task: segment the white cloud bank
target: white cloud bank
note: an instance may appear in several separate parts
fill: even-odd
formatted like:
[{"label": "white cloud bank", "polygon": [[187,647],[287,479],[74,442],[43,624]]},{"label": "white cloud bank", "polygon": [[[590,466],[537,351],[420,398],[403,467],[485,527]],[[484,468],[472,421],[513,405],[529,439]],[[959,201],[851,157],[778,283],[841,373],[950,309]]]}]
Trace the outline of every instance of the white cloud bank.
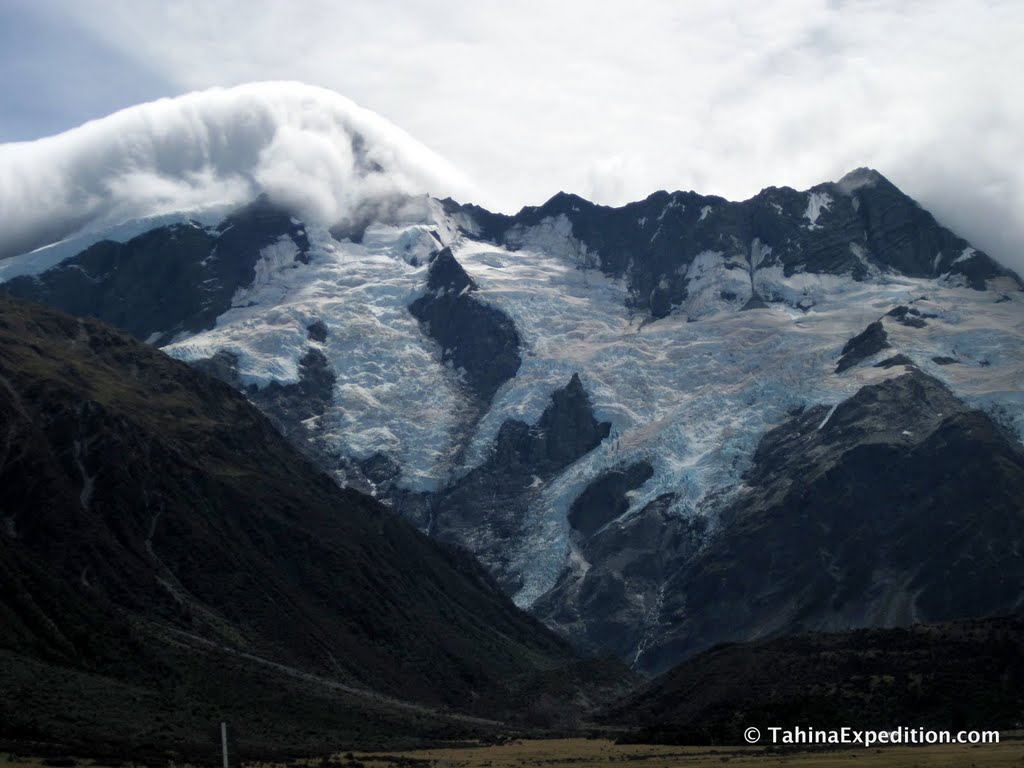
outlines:
[{"label": "white cloud bank", "polygon": [[132,107],[55,136],[33,141],[0,145],[0,257],[23,252],[80,231],[112,225],[129,219],[219,204],[247,202],[262,192],[297,209],[304,217],[330,224],[394,193],[473,194],[463,175],[388,121],[329,90],[291,82],[272,82],[203,91]]},{"label": "white cloud bank", "polygon": [[[861,166],[877,168],[946,224],[992,255],[1024,271],[1024,106],[1017,73],[1024,71],[1024,4],[1015,0],[792,0],[699,2],[599,0],[520,0],[453,0],[445,4],[388,0],[219,0],[215,3],[141,2],[134,0],[8,0],[28,4],[70,24],[184,91],[256,80],[292,79],[328,86],[392,120],[471,175],[483,187],[473,203],[504,211],[542,203],[561,188],[612,206],[645,197],[657,188],[688,189],[741,201],[769,184],[806,188]],[[61,77],[61,61],[53,61],[54,78]]]},{"label": "white cloud bank", "polygon": [[[714,2],[595,0],[450,0],[443,6],[399,0],[224,0],[206,3],[117,0],[3,0],[3,8],[22,8],[68,29],[62,40],[88,39],[90,55],[106,50],[114,60],[153,74],[152,96],[262,80],[297,80],[329,87],[398,124],[474,178],[481,193],[462,196],[493,210],[511,212],[565,189],[608,205],[641,198],[658,189],[684,189],[743,200],[769,184],[804,189],[863,165],[876,168],[950,227],[993,256],[1024,272],[1024,106],[1017,73],[1024,71],[1024,4],[1016,0],[718,0]],[[120,88],[102,77],[72,78],[95,97],[68,103],[63,85],[83,61],[34,42],[30,48],[0,47],[0,69],[12,75],[0,83],[0,113],[35,103],[64,109],[68,127],[86,119],[77,104],[136,98],[137,89]],[[26,98],[19,60],[33,56],[40,87]]]}]

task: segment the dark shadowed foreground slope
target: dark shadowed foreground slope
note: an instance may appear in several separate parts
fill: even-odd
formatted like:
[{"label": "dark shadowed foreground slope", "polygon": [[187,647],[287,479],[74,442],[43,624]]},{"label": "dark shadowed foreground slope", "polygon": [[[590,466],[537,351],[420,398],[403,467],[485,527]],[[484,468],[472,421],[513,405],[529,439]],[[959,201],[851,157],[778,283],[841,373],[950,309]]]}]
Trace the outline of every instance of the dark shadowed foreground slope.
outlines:
[{"label": "dark shadowed foreground slope", "polygon": [[585,544],[588,548],[618,547],[620,571],[612,575],[606,567],[588,569],[574,584],[565,578],[559,589],[575,588],[591,602],[584,617],[547,612],[548,601],[539,601],[540,614],[563,624],[582,646],[624,625],[615,623],[622,609],[613,597],[638,591],[648,585],[646,567],[668,574],[658,605],[656,632],[636,660],[637,668],[656,675],[683,660],[722,642],[759,639],[808,631],[838,631],[869,626],[888,627],[1015,614],[1024,609],[1024,451],[1016,439],[984,412],[969,407],[937,380],[909,367],[903,374],[866,386],[835,407],[813,406],[791,417],[762,437],[742,487],[720,514],[717,530],[681,529],[677,539],[657,539],[660,562],[643,556],[651,537],[640,527],[610,526]]},{"label": "dark shadowed foreground slope", "polygon": [[[502,706],[507,680],[539,679],[574,660],[566,645],[505,598],[468,554],[432,542],[369,498],[340,488],[313,467],[237,391],[104,325],[4,299],[0,303],[0,620],[0,686],[8,693],[0,707],[6,737],[82,744],[203,745],[222,716],[236,723],[240,743],[261,749],[384,743],[400,737],[464,735],[484,727],[433,711],[438,708],[488,717],[517,716]],[[365,689],[426,706],[417,709],[361,693]]]},{"label": "dark shadowed foreground slope", "polygon": [[833,634],[809,634],[785,637],[765,642],[724,644],[690,659],[657,679],[643,690],[615,706],[606,716],[615,723],[628,722],[641,727],[631,738],[646,742],[742,744],[745,727],[755,726],[766,736],[768,727],[892,729],[902,726],[942,730],[979,729],[1019,729],[1024,719],[1024,620],[1018,617],[915,626],[907,629],[869,629]]}]

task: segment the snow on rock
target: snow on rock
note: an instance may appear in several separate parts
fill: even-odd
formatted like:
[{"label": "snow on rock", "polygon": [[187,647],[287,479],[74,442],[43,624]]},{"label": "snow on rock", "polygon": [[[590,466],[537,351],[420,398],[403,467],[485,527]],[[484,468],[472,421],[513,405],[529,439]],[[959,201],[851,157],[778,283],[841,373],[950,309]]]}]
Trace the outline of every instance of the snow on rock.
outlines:
[{"label": "snow on rock", "polygon": [[809,220],[808,229],[820,229],[821,225],[817,224],[818,219],[822,211],[829,209],[833,201],[831,196],[825,192],[815,191],[807,192],[808,196],[808,205],[803,217]]},{"label": "snow on rock", "polygon": [[868,168],[859,168],[844,175],[835,185],[843,195],[852,196],[855,191],[862,188],[875,186],[881,177],[878,172]]},{"label": "snow on rock", "polygon": [[696,255],[687,270],[687,288],[686,315],[691,318],[701,317],[721,310],[743,306],[751,298],[752,290],[748,263],[735,259],[726,259],[721,252],[705,251]]},{"label": "snow on rock", "polygon": [[[893,349],[945,383],[970,404],[983,407],[1024,435],[1024,298],[1015,293],[997,303],[993,294],[942,280],[873,273],[865,279],[797,271],[787,276],[762,243],[751,243],[750,261],[716,251],[702,252],[687,269],[688,297],[684,310],[655,321],[627,310],[627,283],[582,265],[596,263],[563,215],[511,235],[506,248],[458,234],[455,223],[428,205],[417,221],[367,227],[360,243],[334,240],[325,230],[309,225],[309,264],[287,263],[294,244],[280,240],[263,251],[255,282],[211,330],[172,344],[166,351],[182,359],[206,358],[221,349],[237,354],[242,381],[260,385],[297,380],[298,362],[311,344],[306,327],[319,320],[328,330],[321,348],[337,374],[333,406],[317,420],[318,437],[342,455],[363,458],[384,452],[402,467],[401,486],[418,491],[441,487],[485,460],[503,423],[510,418],[534,424],[556,391],[578,373],[600,420],[612,422],[611,436],[556,477],[538,485],[524,535],[508,556],[524,577],[516,602],[526,607],[552,586],[571,552],[567,511],[575,497],[601,473],[618,464],[647,460],[655,474],[630,497],[629,516],[664,493],[676,493],[675,514],[708,516],[739,486],[761,436],[795,407],[822,403],[833,407],[863,386],[899,373],[864,362],[837,376],[833,371],[841,349],[851,337],[898,305],[913,305],[928,324],[910,328],[889,317],[883,320]],[[480,288],[473,296],[502,310],[514,321],[522,341],[522,364],[516,376],[501,387],[480,420],[465,421],[467,400],[457,372],[441,365],[441,353],[406,309],[426,288],[428,256],[444,243]],[[754,290],[772,305],[755,313],[736,311]],[[934,357],[956,359],[956,364],[939,365]]]},{"label": "snow on rock", "polygon": [[572,223],[563,213],[557,216],[545,218],[535,225],[526,227],[519,225],[509,230],[504,237],[506,242],[511,248],[538,251],[559,256],[581,266],[600,268],[600,255],[588,249],[587,245],[574,237]]},{"label": "snow on rock", "polygon": [[[164,348],[168,353],[185,361],[206,358],[221,350],[236,354],[242,382],[263,387],[273,381],[288,383],[298,381],[298,362],[309,348],[308,326],[318,321],[327,326],[326,340],[317,345],[331,363],[337,377],[332,408],[316,420],[320,439],[344,456],[367,458],[379,452],[389,455],[403,467],[403,485],[416,490],[432,489],[444,474],[463,402],[457,373],[440,365],[440,350],[423,333],[406,307],[422,290],[426,275],[426,255],[440,247],[432,233],[438,228],[423,224],[398,227],[375,225],[368,228],[361,244],[335,241],[325,229],[306,227],[310,243],[309,264],[282,265],[289,244],[280,242],[265,249],[257,282],[239,298],[245,300],[218,318],[216,327]],[[424,256],[417,264],[410,254]]]},{"label": "snow on rock", "polygon": [[301,252],[299,246],[287,235],[282,235],[276,242],[262,249],[254,268],[255,274],[251,284],[238,290],[232,300],[233,306],[246,305],[258,298],[265,304],[276,303],[285,297],[283,290],[274,291],[274,287],[283,287],[284,281],[277,279],[283,270],[297,268],[295,257]]},{"label": "snow on rock", "polygon": [[[525,567],[525,584],[516,601],[526,606],[551,586],[570,549],[566,513],[573,499],[603,471],[619,463],[647,459],[654,467],[654,476],[636,492],[627,516],[667,491],[677,493],[676,511],[681,514],[705,514],[708,499],[738,487],[761,435],[795,406],[820,403],[835,405],[865,385],[896,374],[863,364],[838,377],[832,371],[841,348],[854,334],[893,307],[929,296],[920,306],[932,316],[925,330],[892,324],[897,347],[972,403],[1013,413],[1017,429],[1022,429],[1024,378],[1024,326],[1019,300],[993,305],[991,297],[969,289],[941,286],[930,280],[890,277],[858,282],[849,277],[800,273],[785,277],[780,266],[756,270],[755,283],[768,295],[784,294],[794,304],[806,303],[806,312],[779,303],[762,312],[716,312],[694,324],[681,312],[645,325],[624,309],[625,285],[598,272],[578,269],[564,257],[527,249],[513,252],[465,239],[456,245],[454,254],[481,288],[480,296],[512,316],[527,346],[520,373],[501,390],[477,429],[462,471],[482,461],[503,422],[510,417],[534,424],[554,391],[578,371],[600,419],[612,421],[612,434],[600,446],[546,485],[534,510],[528,538],[513,559]],[[693,274],[701,295],[731,284],[733,274],[720,253],[703,253]],[[979,348],[988,363],[972,365],[968,373],[930,362],[937,349]],[[993,320],[1000,330],[983,343],[964,328],[968,315],[984,328]]]},{"label": "snow on rock", "polygon": [[960,255],[954,260],[953,264],[965,262],[973,258],[976,253],[976,249],[968,246],[964,248]]},{"label": "snow on rock", "polygon": [[23,254],[0,260],[0,282],[5,282],[20,276],[40,274],[67,259],[77,255],[91,246],[103,240],[125,243],[137,236],[156,228],[182,224],[190,224],[210,229],[215,228],[229,214],[236,210],[238,206],[221,204],[161,215],[140,218],[116,225],[82,233]]},{"label": "snow on rock", "polygon": [[836,300],[837,296],[856,290],[851,277],[847,275],[835,275],[824,273],[795,272],[787,277],[783,266],[778,264],[767,267],[759,267],[753,274],[754,290],[765,300],[771,302],[784,302],[800,309],[806,310],[822,302],[827,298],[830,302]]}]

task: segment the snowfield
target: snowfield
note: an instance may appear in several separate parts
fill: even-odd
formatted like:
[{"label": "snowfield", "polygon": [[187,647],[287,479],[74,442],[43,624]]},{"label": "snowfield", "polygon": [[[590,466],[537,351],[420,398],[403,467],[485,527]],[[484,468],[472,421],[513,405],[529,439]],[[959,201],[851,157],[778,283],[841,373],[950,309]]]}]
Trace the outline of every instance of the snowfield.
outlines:
[{"label": "snowfield", "polygon": [[[166,351],[186,361],[209,356],[222,349],[237,354],[242,380],[259,385],[297,380],[299,359],[310,346],[321,348],[337,374],[333,407],[308,426],[340,454],[361,458],[384,452],[402,466],[401,485],[413,490],[435,490],[484,461],[504,420],[536,421],[556,390],[579,372],[599,419],[612,422],[612,434],[600,446],[543,487],[529,524],[530,536],[513,555],[526,577],[516,602],[528,606],[553,584],[569,553],[567,508],[600,472],[618,464],[646,458],[655,473],[632,497],[629,515],[664,493],[675,492],[677,514],[710,514],[740,483],[760,437],[795,407],[820,403],[835,405],[865,385],[903,372],[903,367],[875,368],[873,364],[901,352],[973,405],[982,407],[1024,435],[1024,302],[1019,294],[972,290],[950,281],[877,274],[863,283],[841,276],[800,273],[785,277],[779,267],[758,268],[761,244],[751,243],[754,266],[728,262],[717,252],[702,254],[691,267],[691,305],[657,322],[626,310],[626,284],[580,265],[595,263],[585,246],[572,240],[562,222],[555,220],[516,234],[514,251],[465,237],[434,205],[420,222],[399,227],[371,226],[360,243],[334,240],[326,231],[309,228],[310,265],[290,262],[287,242],[268,248],[256,281],[211,330],[173,343]],[[441,365],[441,351],[422,331],[406,307],[425,290],[429,254],[445,243],[482,290],[476,295],[512,317],[523,340],[523,362],[518,374],[498,392],[489,410],[476,422],[456,371]],[[845,342],[899,304],[913,306],[927,319],[925,328],[907,327],[891,316],[883,320],[892,347],[838,376],[833,370]],[[738,311],[754,284],[773,303],[766,309]],[[329,330],[324,344],[309,341],[306,326],[319,319]],[[825,199],[808,206],[812,225]],[[940,366],[934,358],[953,358],[958,362]],[[728,301],[718,298],[722,290],[739,296]]]},{"label": "snowfield", "polygon": [[[590,482],[611,467],[644,459],[654,467],[654,476],[632,494],[628,516],[666,492],[674,493],[676,514],[710,516],[739,488],[760,437],[800,406],[835,405],[865,385],[902,373],[904,367],[878,368],[874,364],[902,352],[971,405],[985,409],[1020,436],[1024,435],[1024,297],[1007,277],[992,281],[987,292],[970,289],[959,278],[913,279],[872,269],[861,283],[848,276],[799,272],[786,276],[780,266],[761,266],[771,250],[755,239],[744,257],[705,250],[687,267],[687,303],[659,321],[627,310],[627,284],[602,274],[597,255],[572,237],[572,226],[563,215],[508,234],[514,250],[474,239],[472,221],[448,218],[439,203],[423,196],[405,208],[401,225],[371,224],[356,241],[334,238],[325,228],[307,225],[308,265],[294,259],[299,246],[286,235],[261,251],[253,283],[235,293],[232,306],[209,331],[177,337],[164,351],[187,362],[207,358],[222,350],[236,355],[242,383],[258,387],[299,381],[299,362],[311,347],[324,353],[336,376],[331,407],[305,423],[310,439],[339,457],[362,459],[384,453],[401,467],[400,486],[413,491],[436,491],[484,461],[506,419],[535,423],[555,392],[578,372],[599,419],[612,422],[611,435],[594,450],[545,484],[538,479],[538,500],[529,511],[528,535],[510,555],[525,582],[515,601],[526,607],[551,587],[569,557],[580,570],[588,566],[569,544],[568,507]],[[425,334],[407,306],[425,292],[430,255],[446,244],[480,288],[475,297],[504,311],[514,321],[522,341],[522,366],[482,414],[469,397],[460,372],[442,364],[442,350]],[[103,237],[125,240],[149,227],[189,219],[181,214],[132,224],[0,262],[0,281],[21,274],[36,274]],[[833,371],[845,343],[881,317],[891,347],[839,375]],[[810,193],[806,216],[810,228],[832,201],[826,193]],[[913,328],[885,313],[900,305],[912,306],[927,325]],[[740,311],[754,291],[772,303],[766,308]],[[308,327],[320,321],[328,331],[324,342],[311,340]],[[214,226],[224,213],[211,208],[195,225]],[[966,248],[957,261],[971,259],[975,251]]]},{"label": "snowfield", "polygon": [[[326,230],[307,226],[306,233],[311,245],[308,266],[283,256],[297,252],[294,242],[278,242],[264,249],[254,285],[235,296],[235,306],[218,318],[215,329],[177,340],[164,350],[183,361],[207,358],[221,350],[236,354],[242,382],[263,387],[274,381],[287,384],[298,381],[300,359],[310,347],[322,350],[337,374],[333,407],[310,423],[311,433],[342,455],[363,459],[382,452],[402,465],[404,486],[418,490],[432,490],[446,473],[463,403],[457,372],[439,365],[440,353],[406,308],[423,289],[428,255],[439,246],[431,232],[439,228],[416,225],[407,227],[370,226],[360,244],[335,241]],[[310,341],[307,327],[319,320],[328,328],[325,342]]]}]

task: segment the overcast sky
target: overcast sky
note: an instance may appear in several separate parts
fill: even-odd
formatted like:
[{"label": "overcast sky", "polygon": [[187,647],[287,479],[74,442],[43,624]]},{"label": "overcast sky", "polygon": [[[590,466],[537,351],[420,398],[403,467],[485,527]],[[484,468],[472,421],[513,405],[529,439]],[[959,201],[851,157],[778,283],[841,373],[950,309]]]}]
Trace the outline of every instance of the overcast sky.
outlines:
[{"label": "overcast sky", "polygon": [[683,0],[522,2],[398,2],[394,0],[221,0],[217,3],[164,0],[0,0],[0,141],[24,141],[52,134],[132,104],[204,88],[263,80],[293,79],[332,89],[395,123],[470,177],[484,206],[509,212],[565,189],[609,205],[641,198],[657,189],[688,189],[743,200],[769,184],[805,188],[865,164],[878,169],[968,239],[1020,270],[1024,265],[1024,105],[1016,79],[1024,69],[1024,3],[991,1],[855,2],[816,0],[687,2]]}]

